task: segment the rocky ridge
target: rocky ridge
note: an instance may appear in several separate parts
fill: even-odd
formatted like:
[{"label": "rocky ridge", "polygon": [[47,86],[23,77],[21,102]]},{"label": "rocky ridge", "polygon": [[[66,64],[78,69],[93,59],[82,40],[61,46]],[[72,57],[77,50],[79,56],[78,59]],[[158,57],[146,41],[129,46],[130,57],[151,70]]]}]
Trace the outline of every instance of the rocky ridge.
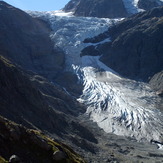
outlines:
[{"label": "rocky ridge", "polygon": [[[126,11],[123,3],[122,0],[113,0],[115,1],[107,0],[108,1],[104,0],[86,0],[82,1],[83,0],[75,2],[73,1],[72,3],[71,1],[65,6],[64,11],[73,11],[75,16],[95,17],[108,18],[106,17],[113,18],[126,17],[128,15]],[[117,12],[116,8],[117,9],[118,7],[118,12]],[[75,6],[73,5],[76,4]]]},{"label": "rocky ridge", "polygon": [[155,7],[162,6],[163,4],[163,2],[159,0],[141,0],[137,1],[133,0],[113,0],[115,1],[109,0],[71,0],[63,9],[64,11],[69,12],[73,12],[74,15],[77,16],[93,17],[108,18],[120,18],[127,17],[140,11],[147,10],[149,10]]}]

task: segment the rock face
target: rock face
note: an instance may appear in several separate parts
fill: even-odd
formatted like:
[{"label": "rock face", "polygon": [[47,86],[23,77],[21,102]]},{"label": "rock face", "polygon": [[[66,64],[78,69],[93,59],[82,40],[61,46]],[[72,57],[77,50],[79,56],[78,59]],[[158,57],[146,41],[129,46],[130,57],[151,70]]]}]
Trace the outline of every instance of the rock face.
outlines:
[{"label": "rock face", "polygon": [[[161,8],[156,8],[150,11],[141,13],[125,20],[110,28],[107,32],[100,36],[93,39],[88,39],[84,42],[91,42],[97,40],[100,42],[100,38],[103,40],[111,36],[111,42],[100,45],[94,47],[96,51],[98,51],[102,54],[101,61],[105,63],[109,67],[119,73],[119,74],[128,78],[139,80],[148,81],[148,78],[152,77],[155,73],[160,72],[163,68],[163,54],[162,56],[163,50],[163,37],[162,39],[163,31],[163,7],[159,7]],[[84,54],[81,55],[87,55],[86,50],[83,50]]]},{"label": "rock face", "polygon": [[129,16],[132,13],[128,12],[133,9],[137,11],[134,12],[138,12],[139,9],[147,10],[163,5],[163,2],[159,0],[139,0],[137,4],[134,0],[113,0],[115,1],[109,0],[71,0],[64,8],[63,10],[67,12],[73,12],[75,16],[95,17],[106,18],[120,18]]},{"label": "rock face", "polygon": [[9,160],[9,163],[21,163],[21,161],[19,157],[15,155],[12,155]]},{"label": "rock face", "polygon": [[163,2],[158,0],[139,0],[138,3],[138,7],[145,10],[149,10],[155,7],[162,6],[163,4]]},{"label": "rock face", "polygon": [[163,37],[162,39],[163,31],[163,6],[144,13],[139,14],[120,23],[112,29],[110,31],[111,36],[113,39],[112,43],[106,51],[105,55],[100,59],[105,63],[116,71],[125,76],[130,78],[143,80],[147,81],[149,77],[152,77],[156,73],[163,69],[163,54],[162,56],[163,48]]},{"label": "rock face", "polygon": [[156,74],[151,78],[149,82],[151,86],[157,93],[159,95],[163,97],[163,71],[160,72]]},{"label": "rock face", "polygon": [[67,11],[74,11],[74,15],[77,16],[93,17],[108,18],[106,17],[112,18],[125,17],[127,16],[127,12],[126,11],[123,3],[122,0],[113,0],[115,1],[109,0],[81,0],[79,1],[71,1],[65,6],[64,10]]},{"label": "rock face", "polygon": [[62,51],[53,48],[53,44],[50,39],[49,35],[51,30],[49,26],[44,22],[33,18],[24,12],[0,0],[0,18],[1,22],[0,31],[0,53],[4,55],[11,60],[15,62],[25,68],[29,70],[36,71],[47,77],[51,78],[55,77],[57,73],[61,71],[64,64],[64,55]]},{"label": "rock face", "polygon": [[[0,96],[0,107],[1,105],[0,115],[26,127],[43,130],[54,135],[59,139],[63,138],[69,141],[74,132],[78,138],[87,140],[91,143],[97,141],[93,134],[87,127],[80,124],[76,116],[85,111],[85,107],[77,101],[60,86],[50,82],[45,78],[39,75],[41,74],[51,80],[59,72],[60,72],[64,63],[64,55],[60,50],[53,49],[53,45],[49,37],[50,29],[44,22],[33,18],[22,11],[11,6],[4,2],[0,2],[0,14],[1,20],[0,33]],[[13,136],[18,139],[20,137],[13,132]],[[78,123],[78,128],[74,125],[74,123]],[[81,133],[87,132],[88,136]],[[6,59],[10,57],[10,61]]]},{"label": "rock face", "polygon": [[68,3],[64,8],[64,10],[68,12],[75,11],[75,10],[79,4],[80,2],[80,0],[72,0],[68,2]]},{"label": "rock face", "polygon": [[160,102],[158,104],[158,108],[163,111],[163,71],[159,72],[152,77],[149,82],[150,86],[154,89],[155,92],[156,90],[156,94],[158,94],[161,98]]}]

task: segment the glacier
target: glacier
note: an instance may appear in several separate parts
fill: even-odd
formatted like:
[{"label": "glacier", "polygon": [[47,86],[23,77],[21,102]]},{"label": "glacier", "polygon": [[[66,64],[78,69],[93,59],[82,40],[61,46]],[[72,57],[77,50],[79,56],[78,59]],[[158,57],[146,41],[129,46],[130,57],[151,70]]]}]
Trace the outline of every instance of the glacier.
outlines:
[{"label": "glacier", "polygon": [[[86,17],[75,17],[70,13],[65,13],[61,11],[49,12],[31,12],[27,12],[34,17],[40,18],[48,22],[52,29],[50,37],[54,42],[54,46],[62,49],[66,55],[66,64],[65,71],[70,71],[76,74],[79,82],[83,85],[84,88],[81,96],[77,100],[87,106],[87,110],[85,114],[89,115],[90,119],[97,123],[99,127],[103,129],[105,132],[134,138],[139,141],[149,141],[153,140],[163,143],[163,114],[155,107],[159,99],[157,95],[152,91],[148,85],[142,82],[138,82],[121,77],[119,74],[105,65],[99,60],[100,56],[86,56],[80,57],[81,50],[91,44],[89,43],[83,43],[84,39],[93,37],[107,30],[108,27],[121,20],[115,19],[94,18]],[[109,38],[100,43],[109,42],[111,38]],[[96,46],[98,43],[92,45]]]}]

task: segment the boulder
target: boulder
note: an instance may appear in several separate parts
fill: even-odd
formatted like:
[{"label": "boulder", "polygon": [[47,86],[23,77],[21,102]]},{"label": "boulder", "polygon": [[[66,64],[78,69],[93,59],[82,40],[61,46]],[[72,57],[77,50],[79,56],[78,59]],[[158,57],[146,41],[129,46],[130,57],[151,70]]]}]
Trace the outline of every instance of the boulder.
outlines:
[{"label": "boulder", "polygon": [[17,64],[28,70],[34,71],[50,79],[54,78],[58,72],[62,70],[64,63],[64,54],[59,48],[54,48],[54,44],[50,38],[50,34],[51,30],[50,26],[45,22],[41,20],[32,17],[23,11],[12,6],[3,1],[0,1],[0,18],[1,22],[0,29],[0,53]]},{"label": "boulder", "polygon": [[12,155],[9,160],[9,163],[21,163],[21,162],[20,158],[16,155]]},{"label": "boulder", "polygon": [[67,159],[67,156],[65,152],[61,151],[55,151],[53,154],[53,160],[56,161],[62,161]]}]

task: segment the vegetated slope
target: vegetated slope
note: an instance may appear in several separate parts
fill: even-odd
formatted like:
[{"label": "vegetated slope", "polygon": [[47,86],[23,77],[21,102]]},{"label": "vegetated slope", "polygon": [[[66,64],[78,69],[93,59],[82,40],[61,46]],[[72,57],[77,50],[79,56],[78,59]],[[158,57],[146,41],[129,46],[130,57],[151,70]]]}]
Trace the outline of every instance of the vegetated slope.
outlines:
[{"label": "vegetated slope", "polygon": [[[35,162],[44,163],[52,163],[56,162],[61,163],[85,163],[84,159],[67,146],[49,138],[41,132],[37,130],[28,129],[24,127],[6,119],[0,116],[0,145],[1,143],[0,150],[0,162],[3,163],[8,162],[4,160],[9,160],[10,156],[15,155],[18,157],[19,161],[16,162],[23,162],[27,163],[30,162],[37,163]],[[12,162],[14,162],[13,159]]]},{"label": "vegetated slope", "polygon": [[50,27],[43,21],[35,19],[30,16],[24,12],[8,4],[3,1],[0,1],[0,18],[1,22],[0,29],[0,53],[25,68],[29,70],[37,71],[39,73],[47,77],[51,78],[55,77],[57,73],[61,71],[64,65],[64,56],[63,52],[56,48],[54,48],[49,35],[51,31]]},{"label": "vegetated slope", "polygon": [[[144,12],[126,19],[114,26],[110,28],[105,34],[100,36],[93,39],[88,39],[84,42],[97,42],[101,39],[111,38],[111,43],[105,43],[99,46],[94,46],[95,51],[99,51],[103,54],[100,60],[104,63],[109,67],[113,69],[121,75],[128,78],[146,81],[156,73],[161,71],[163,68],[163,54],[162,56],[163,50],[163,41],[162,37],[163,33],[163,7],[159,7],[147,12]],[[88,48],[83,51],[82,55],[86,55]],[[89,47],[92,48],[93,50],[93,47]]]},{"label": "vegetated slope", "polygon": [[83,16],[92,17],[111,18],[119,18],[126,17],[132,14],[134,14],[140,11],[147,10],[163,5],[163,2],[159,0],[113,0],[115,1],[109,0],[71,0],[63,9],[64,11],[69,12],[73,12],[75,16]]}]

